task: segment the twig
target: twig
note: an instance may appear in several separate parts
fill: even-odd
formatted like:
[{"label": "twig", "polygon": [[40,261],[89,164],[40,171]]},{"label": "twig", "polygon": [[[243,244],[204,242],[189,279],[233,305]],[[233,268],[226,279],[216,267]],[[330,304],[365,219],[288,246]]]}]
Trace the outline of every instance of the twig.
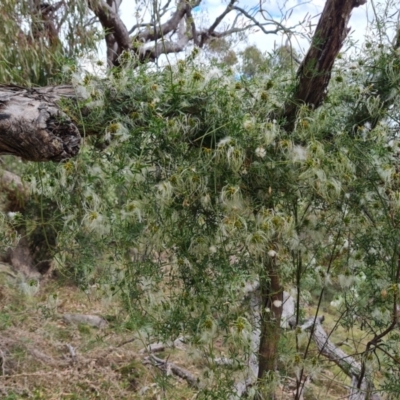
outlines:
[{"label": "twig", "polygon": [[76,352],[74,348],[74,347],[67,343],[66,346],[71,356],[73,362],[77,361],[76,360]]},{"label": "twig", "polygon": [[135,337],[134,338],[126,340],[127,341],[124,341],[114,347],[118,348],[130,343],[134,342],[134,341],[138,339]]},{"label": "twig", "polygon": [[257,379],[259,367],[258,357],[257,356],[260,344],[261,331],[260,328],[260,307],[261,303],[259,291],[259,282],[257,281],[245,286],[246,297],[248,296],[250,300],[250,309],[252,316],[252,321],[253,330],[251,334],[250,354],[248,360],[248,366],[244,380],[237,382],[234,386],[234,390],[235,394],[230,397],[231,400],[241,398],[246,392],[249,386],[253,385]]},{"label": "twig", "polygon": [[165,348],[170,347],[182,348],[185,340],[185,337],[182,336],[177,338],[174,342],[170,344],[166,344],[161,342],[153,343],[147,346],[139,351],[139,354],[143,354],[147,352],[152,353],[161,352],[165,350]]},{"label": "twig", "polygon": [[10,379],[19,377],[34,376],[41,376],[52,375],[56,375],[60,374],[60,371],[56,370],[51,370],[53,371],[42,371],[30,373],[23,373],[8,375],[2,375],[1,374],[0,379],[5,379],[3,378]]},{"label": "twig", "polygon": [[2,374],[0,375],[4,376],[5,374],[5,364],[6,360],[5,357],[4,352],[0,349],[1,368],[1,370]]},{"label": "twig", "polygon": [[200,385],[199,384],[199,380],[187,370],[178,366],[175,364],[167,361],[155,356],[155,355],[151,354],[150,356],[146,358],[146,359],[151,361],[154,365],[161,369],[167,371],[171,371],[175,375],[187,381],[189,385],[193,387],[198,389]]}]

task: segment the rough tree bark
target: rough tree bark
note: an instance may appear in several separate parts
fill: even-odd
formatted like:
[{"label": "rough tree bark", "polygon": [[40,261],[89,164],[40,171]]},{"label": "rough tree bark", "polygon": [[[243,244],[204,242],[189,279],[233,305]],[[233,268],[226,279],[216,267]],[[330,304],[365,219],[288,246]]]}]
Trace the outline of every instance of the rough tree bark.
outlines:
[{"label": "rough tree bark", "polygon": [[28,192],[27,188],[24,184],[19,176],[15,174],[8,171],[4,171],[0,169],[0,191],[4,194],[6,198],[6,202],[5,207],[8,211],[15,212],[19,212],[23,210],[26,200],[28,196]]},{"label": "rough tree bark", "polygon": [[[277,362],[279,353],[278,348],[280,337],[281,321],[283,301],[283,288],[281,284],[278,269],[276,262],[276,255],[268,256],[268,259],[265,264],[264,276],[260,276],[261,302],[261,319],[261,331],[259,349],[259,360],[258,379],[265,379],[268,374],[274,373],[277,367]],[[275,394],[270,393],[272,400]]]},{"label": "rough tree bark", "polygon": [[[25,89],[14,86],[0,86],[0,154],[7,154],[17,156],[29,161],[60,161],[71,158],[78,153],[81,140],[79,131],[67,115],[63,113],[57,105],[57,101],[64,97],[75,98],[76,94],[72,86],[62,86],[33,89]],[[23,224],[17,229],[21,237],[15,248],[7,250],[6,254],[1,255],[1,259],[11,264],[14,269],[27,276],[36,277],[50,269],[52,256],[48,245],[55,245],[56,237],[56,232],[45,232],[45,227],[39,227],[28,234]],[[29,191],[18,176],[8,171],[0,171],[0,188],[6,201],[3,207],[5,211],[19,212],[24,213],[29,197]]]},{"label": "rough tree bark", "polygon": [[368,0],[327,0],[314,34],[311,45],[297,72],[298,79],[298,83],[291,98],[287,102],[282,113],[278,114],[280,118],[285,119],[285,127],[287,131],[293,131],[298,110],[301,105],[305,105],[314,108],[319,107],[323,102],[327,93],[326,89],[329,83],[334,62],[338,54],[349,31],[348,24],[353,8],[365,4]]},{"label": "rough tree bark", "polygon": [[20,157],[25,160],[34,161],[60,161],[68,159],[77,154],[79,150],[81,139],[78,128],[73,124],[68,116],[60,110],[56,103],[62,98],[68,97],[72,98],[76,97],[72,86],[61,86],[32,89],[26,89],[14,86],[0,86],[0,154],[8,154]]},{"label": "rough tree bark", "polygon": [[[293,94],[286,103],[282,111],[277,117],[284,120],[284,128],[289,132],[293,131],[299,107],[304,104],[310,107],[317,108],[322,104],[326,95],[326,90],[330,80],[332,68],[335,60],[349,31],[348,24],[352,9],[366,3],[366,0],[327,0],[312,40],[311,46],[298,71],[298,82]],[[259,367],[258,378],[260,379],[275,371],[277,365],[278,346],[280,338],[280,326],[282,307],[276,307],[277,304],[282,304],[282,299],[283,290],[279,281],[279,276],[277,272],[274,258],[265,268],[266,274],[261,285],[262,306],[261,315],[261,333],[259,353]]]}]

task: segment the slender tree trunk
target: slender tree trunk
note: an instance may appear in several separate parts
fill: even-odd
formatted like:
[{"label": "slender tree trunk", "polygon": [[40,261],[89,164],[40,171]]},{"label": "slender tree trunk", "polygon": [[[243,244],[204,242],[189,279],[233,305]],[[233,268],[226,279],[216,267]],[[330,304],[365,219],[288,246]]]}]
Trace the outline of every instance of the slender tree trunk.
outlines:
[{"label": "slender tree trunk", "polygon": [[353,8],[359,7],[367,2],[367,0],[327,0],[314,34],[311,45],[297,72],[298,81],[295,89],[282,111],[277,117],[285,120],[284,127],[289,132],[294,129],[298,111],[300,106],[305,105],[312,108],[318,108],[323,102],[327,93],[327,88],[330,81],[333,65],[336,58],[340,51],[349,31],[348,24]]},{"label": "slender tree trunk", "polygon": [[262,379],[266,377],[268,373],[274,373],[277,367],[278,353],[278,346],[280,338],[280,325],[282,312],[283,296],[283,289],[280,283],[276,262],[276,256],[271,257],[269,255],[265,264],[264,273],[260,278],[261,298],[262,309],[261,310],[261,334],[259,352],[259,365],[258,378]]}]

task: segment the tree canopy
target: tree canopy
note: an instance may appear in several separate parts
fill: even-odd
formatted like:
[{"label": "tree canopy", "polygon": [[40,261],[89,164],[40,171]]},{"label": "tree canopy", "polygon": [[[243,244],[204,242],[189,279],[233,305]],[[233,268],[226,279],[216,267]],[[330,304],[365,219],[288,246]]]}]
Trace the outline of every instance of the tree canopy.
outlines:
[{"label": "tree canopy", "polygon": [[37,0],[5,1],[0,7],[1,34],[3,39],[3,61],[0,67],[0,75],[2,83],[40,84],[53,83],[62,80],[62,67],[76,62],[100,47],[106,47],[108,67],[118,66],[121,61],[120,57],[125,52],[135,55],[138,64],[156,60],[163,54],[179,53],[190,45],[201,48],[213,41],[243,37],[256,28],[266,34],[273,34],[292,31],[306,22],[305,20],[291,26],[285,26],[284,23],[291,9],[286,10],[282,6],[282,17],[276,20],[265,10],[257,10],[240,7],[236,0],[230,0],[223,11],[212,21],[207,21],[196,14],[205,1],[198,0],[194,1],[180,0],[173,4],[169,1],[134,1],[131,12],[132,27],[124,23],[120,10],[123,0],[83,0],[63,1],[51,0],[47,2]]}]

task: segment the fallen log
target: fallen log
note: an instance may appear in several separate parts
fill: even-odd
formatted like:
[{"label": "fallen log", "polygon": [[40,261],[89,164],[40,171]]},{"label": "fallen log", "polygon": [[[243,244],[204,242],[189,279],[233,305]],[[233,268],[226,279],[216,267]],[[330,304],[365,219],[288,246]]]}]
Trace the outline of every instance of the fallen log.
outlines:
[{"label": "fallen log", "polygon": [[81,138],[78,128],[65,113],[64,114],[56,104],[61,98],[77,98],[73,86],[59,86],[27,89],[14,86],[0,86],[0,155],[11,155],[18,156],[27,161],[63,161],[76,155],[80,149]]},{"label": "fallen log", "polygon": [[167,375],[171,373],[187,381],[190,386],[195,388],[199,388],[199,381],[195,376],[185,369],[180,367],[175,364],[157,357],[153,354],[149,354],[151,355],[144,360],[149,361],[162,370],[166,371]]},{"label": "fallen log", "polygon": [[[321,324],[323,321],[323,317],[313,318],[308,320],[302,325],[300,327],[302,331],[311,330],[312,338],[316,344],[318,349],[321,354],[340,367],[345,374],[350,377],[352,382],[348,399],[351,400],[379,400],[381,399],[380,395],[376,392],[371,378],[366,375],[361,378],[361,364],[353,357],[348,355],[342,350],[333,344],[329,339],[329,337],[323,328]],[[360,379],[363,379],[359,388],[358,385]]]}]

